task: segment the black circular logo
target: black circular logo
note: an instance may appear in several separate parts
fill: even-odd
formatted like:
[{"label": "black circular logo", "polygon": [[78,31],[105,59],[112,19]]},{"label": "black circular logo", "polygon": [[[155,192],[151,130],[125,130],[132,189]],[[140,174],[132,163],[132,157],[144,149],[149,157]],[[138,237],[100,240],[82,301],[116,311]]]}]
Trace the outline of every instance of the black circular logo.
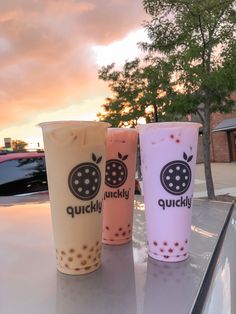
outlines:
[{"label": "black circular logo", "polygon": [[175,161],[169,162],[169,163],[165,165],[161,171],[160,177],[161,183],[164,189],[171,194],[176,195],[180,195],[185,193],[188,189],[190,185],[191,181],[191,169],[186,161],[177,160]]},{"label": "black circular logo", "polygon": [[79,199],[84,200],[90,200],[94,198],[98,193],[101,185],[101,173],[99,168],[95,163],[87,162],[86,163],[82,163],[73,168],[70,173],[68,179],[69,188],[73,195]]},{"label": "black circular logo", "polygon": [[128,155],[124,156],[122,156],[119,152],[118,154],[119,158],[123,160],[115,159],[111,159],[106,162],[106,166],[105,181],[106,185],[112,188],[117,188],[123,185],[126,181],[128,173],[127,168],[127,167],[123,161],[121,161],[127,159]]}]

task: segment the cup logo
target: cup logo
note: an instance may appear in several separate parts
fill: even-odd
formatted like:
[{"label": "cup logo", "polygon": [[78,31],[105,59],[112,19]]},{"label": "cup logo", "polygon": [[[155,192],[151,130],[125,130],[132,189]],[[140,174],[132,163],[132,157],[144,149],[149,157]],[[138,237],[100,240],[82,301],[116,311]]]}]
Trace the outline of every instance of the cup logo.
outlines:
[{"label": "cup logo", "polygon": [[73,168],[70,173],[68,179],[68,184],[70,190],[74,196],[81,200],[90,200],[94,198],[98,194],[101,184],[101,173],[99,168],[97,165],[103,160],[101,155],[98,159],[93,152],[92,159],[95,163],[89,162],[81,163]]},{"label": "cup logo", "polygon": [[106,185],[112,188],[117,188],[121,186],[126,182],[128,171],[127,172],[127,167],[123,161],[127,159],[129,155],[124,155],[123,157],[121,153],[118,153],[118,158],[120,159],[113,159],[107,160],[106,165],[105,181]]},{"label": "cup logo", "polygon": [[192,159],[194,155],[192,155],[188,157],[185,152],[184,154],[183,152],[183,158],[185,161],[180,160],[176,160],[168,163],[163,167],[161,171],[160,176],[161,183],[164,189],[169,193],[173,195],[181,195],[185,193],[188,189],[190,185],[191,181],[192,174],[191,173],[191,169],[188,164]]}]

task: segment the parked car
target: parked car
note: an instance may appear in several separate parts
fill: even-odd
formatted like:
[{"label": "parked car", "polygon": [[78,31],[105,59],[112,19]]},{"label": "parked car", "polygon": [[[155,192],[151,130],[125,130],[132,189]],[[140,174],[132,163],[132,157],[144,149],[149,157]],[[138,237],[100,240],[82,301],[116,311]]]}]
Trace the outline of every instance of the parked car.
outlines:
[{"label": "parked car", "polygon": [[3,154],[0,154],[0,196],[7,196],[21,194],[44,191],[48,190],[46,170],[45,161],[45,157],[43,152],[34,152],[8,153],[4,152]]}]

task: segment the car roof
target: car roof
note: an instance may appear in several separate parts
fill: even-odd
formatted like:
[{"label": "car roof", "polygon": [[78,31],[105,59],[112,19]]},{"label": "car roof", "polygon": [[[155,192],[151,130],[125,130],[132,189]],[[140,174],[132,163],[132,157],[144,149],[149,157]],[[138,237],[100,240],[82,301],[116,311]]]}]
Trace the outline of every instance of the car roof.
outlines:
[{"label": "car roof", "polygon": [[42,152],[22,152],[20,153],[8,153],[1,155],[0,156],[0,163],[4,162],[5,161],[19,159],[25,158],[29,158],[44,157],[44,153]]}]

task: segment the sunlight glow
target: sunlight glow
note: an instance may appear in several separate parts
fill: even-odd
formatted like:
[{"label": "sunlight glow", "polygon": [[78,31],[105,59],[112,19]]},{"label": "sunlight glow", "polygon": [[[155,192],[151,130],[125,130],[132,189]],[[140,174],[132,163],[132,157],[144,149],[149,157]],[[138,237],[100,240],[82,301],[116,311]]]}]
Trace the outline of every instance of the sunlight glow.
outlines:
[{"label": "sunlight glow", "polygon": [[117,65],[121,65],[127,60],[131,60],[141,55],[140,49],[138,47],[137,43],[148,40],[146,33],[142,28],[138,30],[130,33],[126,37],[119,41],[114,42],[108,45],[103,45],[93,46],[92,49],[95,55],[96,63],[99,66],[104,66],[110,64],[114,62]]}]

